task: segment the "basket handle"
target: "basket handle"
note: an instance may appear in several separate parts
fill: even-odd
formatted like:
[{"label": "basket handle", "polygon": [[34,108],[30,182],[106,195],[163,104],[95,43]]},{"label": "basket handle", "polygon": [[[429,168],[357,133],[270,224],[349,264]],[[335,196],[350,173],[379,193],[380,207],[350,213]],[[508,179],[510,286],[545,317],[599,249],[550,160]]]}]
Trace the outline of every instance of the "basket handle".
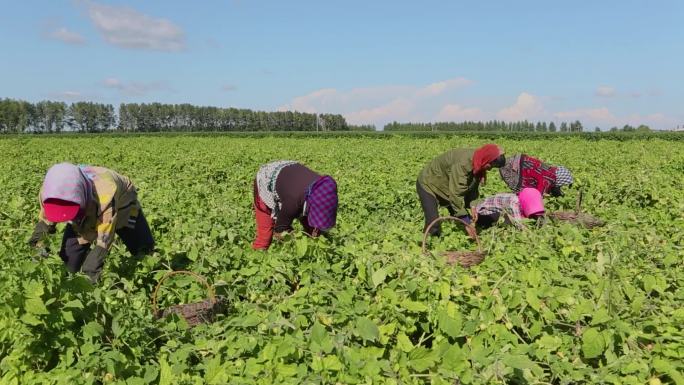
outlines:
[{"label": "basket handle", "polygon": [[189,275],[193,277],[207,288],[208,296],[212,303],[216,303],[216,299],[213,287],[200,275],[190,271],[181,270],[177,271],[172,271],[168,272],[160,279],[155,288],[153,293],[152,300],[152,307],[154,314],[158,313],[157,299],[158,293],[160,289],[163,282],[170,277],[174,275]]},{"label": "basket handle", "polygon": [[[436,224],[443,221],[448,220],[459,222],[466,227],[470,226],[474,228],[474,226],[465,222],[465,221],[457,217],[451,216],[442,216],[444,217],[439,217],[434,220],[426,227],[423,238],[422,247],[422,253],[427,255],[427,240],[430,229]],[[481,251],[481,243],[479,237],[475,231],[475,240],[477,244],[478,251]]]}]

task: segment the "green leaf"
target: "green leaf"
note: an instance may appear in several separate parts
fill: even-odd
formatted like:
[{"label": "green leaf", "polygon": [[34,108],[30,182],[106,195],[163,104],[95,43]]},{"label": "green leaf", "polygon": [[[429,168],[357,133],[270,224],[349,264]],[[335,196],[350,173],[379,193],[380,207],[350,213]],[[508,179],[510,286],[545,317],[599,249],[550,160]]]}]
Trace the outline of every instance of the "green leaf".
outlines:
[{"label": "green leaf", "polygon": [[42,283],[35,281],[32,280],[25,284],[25,297],[28,298],[40,298],[44,293],[44,286]]},{"label": "green leaf", "polygon": [[670,362],[660,358],[655,358],[653,361],[653,367],[656,371],[667,374],[674,382],[677,385],[684,385],[684,375],[681,374],[679,370],[673,366]]},{"label": "green leaf", "polygon": [[373,286],[376,287],[378,286],[385,281],[387,274],[385,270],[386,269],[380,268],[373,273],[371,278]]},{"label": "green leaf", "polygon": [[423,312],[427,311],[428,307],[423,303],[422,302],[412,301],[407,299],[403,301],[402,300],[401,306],[407,310],[413,312]]},{"label": "green leaf", "polygon": [[429,350],[425,347],[419,346],[414,349],[409,355],[409,366],[419,372],[423,372],[433,366],[438,359],[439,358],[437,352]]},{"label": "green leaf", "polygon": [[460,336],[462,331],[462,321],[460,315],[456,314],[456,317],[449,316],[446,310],[441,310],[438,315],[438,328],[452,338],[456,338]]},{"label": "green leaf", "polygon": [[537,295],[536,291],[537,290],[529,288],[531,289],[527,289],[525,295],[528,305],[537,311],[540,311],[542,305],[540,300]]},{"label": "green leaf", "polygon": [[61,307],[66,309],[69,308],[83,309],[85,307],[84,306],[80,300],[76,299],[75,299],[64,304],[64,305]]},{"label": "green leaf", "polygon": [[555,351],[560,347],[562,343],[562,339],[557,336],[553,336],[546,334],[537,340],[537,343],[540,348],[546,350],[550,352]]},{"label": "green leaf", "polygon": [[262,318],[259,314],[253,313],[251,313],[243,317],[239,320],[242,327],[252,327],[257,325],[261,323],[262,322]]},{"label": "green leaf", "polygon": [[376,341],[379,336],[379,329],[373,321],[366,317],[358,317],[356,324],[356,331],[359,336],[363,339],[369,341]]},{"label": "green leaf", "polygon": [[414,349],[414,345],[413,344],[410,340],[407,335],[402,332],[401,332],[397,334],[397,346],[401,351],[406,352],[408,353]]},{"label": "green leaf", "polygon": [[26,313],[20,317],[20,320],[25,323],[34,326],[41,325],[42,321],[32,314],[28,313]]},{"label": "green leaf", "polygon": [[684,321],[684,308],[679,308],[672,313],[672,317],[677,321],[682,322]]},{"label": "green leaf", "polygon": [[644,289],[647,293],[649,293],[655,288],[656,284],[656,278],[652,275],[648,274],[644,276],[642,280]]},{"label": "green leaf", "polygon": [[173,381],[175,376],[173,375],[171,367],[166,361],[163,357],[160,361],[160,376],[159,385],[172,385],[174,381]]},{"label": "green leaf", "polygon": [[32,298],[26,299],[25,304],[25,309],[28,313],[38,315],[50,314],[45,305],[40,297],[35,297],[37,298]]},{"label": "green leaf", "polygon": [[611,320],[612,319],[608,312],[605,308],[601,308],[595,312],[592,316],[591,326],[592,325],[593,326],[601,324]]},{"label": "green leaf", "polygon": [[99,337],[104,334],[104,328],[98,323],[94,321],[90,322],[84,326],[82,330],[84,338]]},{"label": "green leaf", "polygon": [[312,327],[311,330],[311,341],[320,345],[321,345],[325,338],[327,338],[327,332],[324,326],[319,323],[320,322],[315,322]]},{"label": "green leaf", "polygon": [[503,363],[508,366],[517,369],[530,369],[534,374],[540,375],[543,373],[543,369],[539,366],[527,356],[519,355],[508,355],[503,358]]},{"label": "green leaf", "polygon": [[333,355],[330,355],[323,358],[323,365],[325,369],[333,371],[339,371],[343,369],[343,365],[337,356]]},{"label": "green leaf", "polygon": [[596,358],[602,354],[606,347],[604,338],[602,334],[595,328],[591,328],[584,331],[582,335],[582,351],[585,358]]}]

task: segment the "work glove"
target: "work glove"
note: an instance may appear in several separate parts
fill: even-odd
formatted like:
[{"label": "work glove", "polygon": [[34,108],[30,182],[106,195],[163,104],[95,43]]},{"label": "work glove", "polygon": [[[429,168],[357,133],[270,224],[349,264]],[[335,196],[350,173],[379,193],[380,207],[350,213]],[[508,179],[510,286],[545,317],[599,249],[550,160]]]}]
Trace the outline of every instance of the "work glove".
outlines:
[{"label": "work glove", "polygon": [[551,196],[555,197],[559,197],[564,195],[559,186],[554,186],[548,191]]},{"label": "work glove", "polygon": [[53,225],[49,225],[42,221],[39,221],[36,225],[33,232],[31,237],[30,237],[28,242],[31,247],[38,247],[42,240],[49,234],[54,234],[57,228]]},{"label": "work glove", "polygon": [[468,225],[470,225],[472,224],[472,220],[470,216],[468,215],[458,216],[459,220],[460,219]]},{"label": "work glove", "polygon": [[90,279],[91,283],[96,284],[98,281],[104,264],[105,258],[108,254],[108,250],[99,246],[97,246],[91,250],[86,257],[81,269],[83,273],[87,275]]}]

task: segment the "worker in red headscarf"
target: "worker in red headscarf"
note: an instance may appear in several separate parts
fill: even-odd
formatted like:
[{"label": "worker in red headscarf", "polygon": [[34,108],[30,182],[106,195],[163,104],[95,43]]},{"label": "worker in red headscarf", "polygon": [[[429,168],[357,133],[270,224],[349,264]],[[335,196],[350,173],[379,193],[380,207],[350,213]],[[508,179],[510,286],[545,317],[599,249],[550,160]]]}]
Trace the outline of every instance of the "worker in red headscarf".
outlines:
[{"label": "worker in red headscarf", "polygon": [[[495,144],[487,144],[475,149],[453,149],[435,158],[423,168],[417,179],[417,191],[425,217],[425,228],[435,219],[439,217],[438,206],[446,206],[452,216],[456,216],[470,224],[471,219],[466,210],[474,200],[478,198],[480,183],[485,181],[487,171],[494,167],[502,167],[505,163],[504,151]],[[430,234],[438,236],[442,233],[438,223],[430,229]],[[474,229],[467,227],[469,234]]]}]

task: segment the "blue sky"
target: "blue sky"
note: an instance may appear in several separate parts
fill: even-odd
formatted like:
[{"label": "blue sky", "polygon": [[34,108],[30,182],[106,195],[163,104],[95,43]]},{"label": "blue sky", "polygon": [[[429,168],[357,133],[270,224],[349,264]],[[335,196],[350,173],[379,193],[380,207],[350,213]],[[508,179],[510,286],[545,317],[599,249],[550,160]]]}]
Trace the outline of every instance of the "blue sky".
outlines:
[{"label": "blue sky", "polygon": [[105,103],[140,102],[186,103],[268,110],[295,109],[300,111],[342,113],[350,123],[382,125],[388,121],[537,120],[569,121],[579,119],[589,128],[644,123],[660,130],[684,125],[684,1],[584,1],[562,2],[538,1],[249,1],[92,1],[88,0],[3,1],[0,22],[0,97],[30,100],[96,101]]}]

